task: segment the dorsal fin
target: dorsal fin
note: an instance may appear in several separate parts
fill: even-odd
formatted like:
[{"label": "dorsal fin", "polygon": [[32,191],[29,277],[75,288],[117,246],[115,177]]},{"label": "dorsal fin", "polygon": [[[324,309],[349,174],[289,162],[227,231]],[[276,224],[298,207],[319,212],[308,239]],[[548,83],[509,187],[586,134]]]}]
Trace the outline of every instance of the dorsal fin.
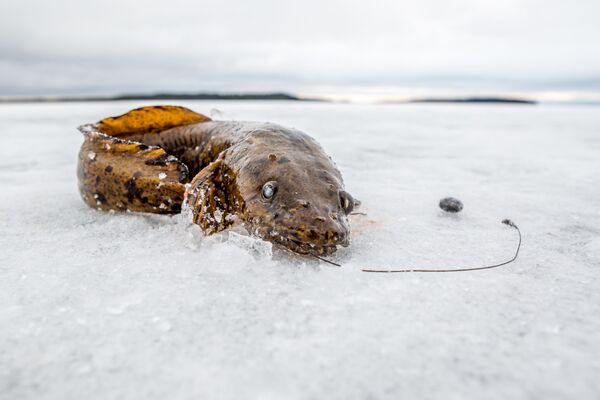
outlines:
[{"label": "dorsal fin", "polygon": [[206,121],[210,121],[210,118],[183,107],[165,105],[167,106],[151,106],[134,109],[122,115],[115,117],[109,117],[101,120],[94,126],[96,130],[107,135],[117,137],[122,135],[141,134],[163,131],[174,127],[192,124]]}]

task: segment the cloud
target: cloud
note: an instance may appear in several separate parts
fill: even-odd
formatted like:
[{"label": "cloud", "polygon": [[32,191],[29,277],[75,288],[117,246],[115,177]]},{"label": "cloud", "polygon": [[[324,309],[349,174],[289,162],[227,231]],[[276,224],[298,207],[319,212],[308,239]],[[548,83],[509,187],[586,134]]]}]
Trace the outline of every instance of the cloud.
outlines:
[{"label": "cloud", "polygon": [[182,90],[188,91],[287,90],[309,94],[353,88],[364,90],[397,88],[469,91],[600,90],[600,28],[596,20],[600,7],[597,1],[572,2],[523,0],[489,1],[401,1],[373,0],[369,2],[309,0],[301,2],[285,2],[272,0],[193,2],[174,0],[167,2],[108,1],[92,0],[82,1],[58,0],[52,2],[5,0],[0,4],[0,94],[95,94],[131,91]]}]

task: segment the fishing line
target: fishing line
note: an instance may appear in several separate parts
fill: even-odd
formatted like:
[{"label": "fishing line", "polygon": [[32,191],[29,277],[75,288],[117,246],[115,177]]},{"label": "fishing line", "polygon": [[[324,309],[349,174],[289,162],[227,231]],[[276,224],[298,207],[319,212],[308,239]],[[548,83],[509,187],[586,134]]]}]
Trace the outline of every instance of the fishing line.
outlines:
[{"label": "fishing line", "polygon": [[417,272],[459,272],[480,270],[496,268],[510,263],[516,260],[518,256],[522,240],[520,229],[518,227],[514,222],[509,219],[503,219],[502,223],[511,227],[515,228],[518,234],[518,244],[514,256],[510,260],[500,263],[488,266],[467,268],[447,269],[390,269],[386,270],[382,269],[362,269],[363,272],[378,273],[394,273]]},{"label": "fishing line", "polygon": [[[363,272],[374,273],[396,273],[419,272],[460,272],[482,270],[495,268],[506,265],[516,260],[518,256],[522,242],[522,238],[520,230],[516,224],[511,219],[505,219],[500,222],[515,229],[518,234],[518,244],[514,255],[510,260],[500,263],[487,266],[466,268],[446,269],[416,269],[412,268],[402,269],[362,269]],[[312,255],[320,260],[340,268],[342,265],[318,256],[316,255]]]}]

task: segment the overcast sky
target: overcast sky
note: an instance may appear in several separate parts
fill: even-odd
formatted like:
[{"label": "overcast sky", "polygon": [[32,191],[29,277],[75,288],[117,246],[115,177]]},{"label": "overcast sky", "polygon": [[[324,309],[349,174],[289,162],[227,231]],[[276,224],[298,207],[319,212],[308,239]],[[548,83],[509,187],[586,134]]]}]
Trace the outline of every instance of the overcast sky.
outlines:
[{"label": "overcast sky", "polygon": [[412,0],[329,1],[325,0],[142,1],[124,0],[1,0],[0,5],[0,95],[63,94],[110,94],[126,92],[183,91],[286,91],[308,95],[353,95],[400,96],[440,94],[493,94],[504,93],[529,94],[551,98],[600,98],[600,0],[545,1],[525,0]]}]

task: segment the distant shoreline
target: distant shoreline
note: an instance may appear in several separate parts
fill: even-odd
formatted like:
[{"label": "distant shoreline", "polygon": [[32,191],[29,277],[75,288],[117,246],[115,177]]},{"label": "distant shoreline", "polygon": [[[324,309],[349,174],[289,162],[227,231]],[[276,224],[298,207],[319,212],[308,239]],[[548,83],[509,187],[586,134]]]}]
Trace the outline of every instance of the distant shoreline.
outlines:
[{"label": "distant shoreline", "polygon": [[[284,101],[317,102],[336,102],[336,101],[320,98],[303,97],[283,92],[258,93],[172,93],[141,94],[126,94],[110,96],[12,96],[0,97],[0,104],[13,103],[47,103],[70,102],[94,102],[172,100],[232,100],[243,101],[247,100],[260,101]],[[486,97],[444,98],[421,98],[392,101],[383,101],[378,104],[403,104],[426,103],[449,103],[502,104],[535,105],[539,103],[535,100],[491,96]],[[340,103],[352,103],[348,101],[340,101]]]},{"label": "distant shoreline", "polygon": [[534,100],[499,97],[468,97],[466,98],[431,98],[415,99],[407,101],[409,103],[477,103],[512,104],[535,105],[539,103]]},{"label": "distant shoreline", "polygon": [[145,94],[125,94],[113,96],[46,96],[0,97],[0,103],[20,103],[73,102],[88,102],[111,101],[144,100],[259,100],[308,101],[324,101],[324,100],[313,98],[305,98],[285,93],[273,92],[275,93],[234,93],[230,94],[210,93],[198,93],[194,94],[186,93],[167,93]]}]

